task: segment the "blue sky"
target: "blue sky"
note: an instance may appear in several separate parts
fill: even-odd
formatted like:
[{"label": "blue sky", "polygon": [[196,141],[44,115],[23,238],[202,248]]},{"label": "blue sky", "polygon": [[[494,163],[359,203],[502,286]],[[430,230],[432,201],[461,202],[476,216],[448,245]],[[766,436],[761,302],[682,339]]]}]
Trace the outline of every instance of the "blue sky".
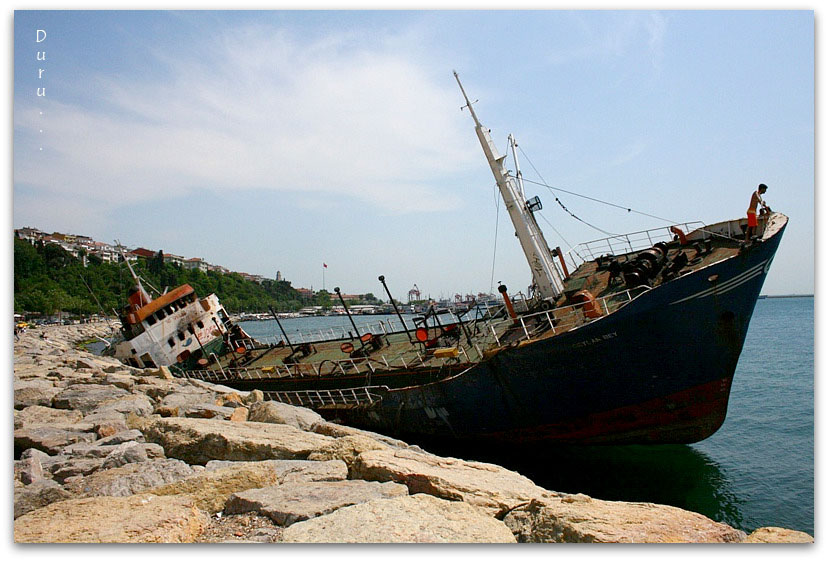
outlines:
[{"label": "blue sky", "polygon": [[[488,126],[502,154],[510,132],[519,140],[524,177],[560,190],[527,182],[527,196],[539,195],[545,206],[540,221],[550,245],[563,247],[606,236],[563,211],[554,196],[583,221],[615,234],[665,226],[662,220],[714,222],[741,216],[757,183],[768,184],[767,203],[792,219],[763,291],[770,294],[814,293],[814,16],[812,11],[601,11],[347,11],[15,12],[14,17],[13,226],[75,233],[202,259],[234,269],[275,278],[277,269],[297,287],[322,288],[322,262],[327,263],[325,287],[341,286],[344,292],[383,294],[376,276],[384,274],[394,295],[403,300],[413,284],[432,297],[490,290],[500,280],[515,292],[529,285],[530,273],[502,206],[498,209],[493,181],[451,72],[457,70],[482,122]],[[630,213],[563,192],[569,191],[639,211]],[[37,28],[47,31],[47,40],[35,42]]]}]

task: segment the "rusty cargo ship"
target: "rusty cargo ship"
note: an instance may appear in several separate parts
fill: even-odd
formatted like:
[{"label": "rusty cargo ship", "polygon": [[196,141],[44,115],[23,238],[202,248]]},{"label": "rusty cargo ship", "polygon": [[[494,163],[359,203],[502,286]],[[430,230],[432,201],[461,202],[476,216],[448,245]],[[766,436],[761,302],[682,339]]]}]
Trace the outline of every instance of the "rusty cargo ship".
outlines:
[{"label": "rusty cargo ship", "polygon": [[[457,77],[480,142],[531,269],[534,291],[525,297],[512,297],[502,285],[503,305],[484,309],[477,305],[461,316],[426,315],[417,321],[381,322],[376,329],[354,329],[339,337],[291,339],[286,334],[275,343],[263,343],[227,326],[215,333],[222,338],[221,350],[202,356],[197,348],[187,362],[173,367],[176,375],[216,382],[242,390],[260,389],[268,399],[311,408],[332,420],[404,438],[434,438],[530,443],[624,444],[691,443],[712,435],[725,420],[732,381],[755,305],[789,219],[776,211],[761,215],[755,237],[745,241],[746,217],[711,224],[685,223],[584,243],[566,253],[550,250],[533,215],[539,202],[524,200],[521,173],[508,171],[487,130],[479,121]],[[518,167],[514,138],[509,141]]]}]

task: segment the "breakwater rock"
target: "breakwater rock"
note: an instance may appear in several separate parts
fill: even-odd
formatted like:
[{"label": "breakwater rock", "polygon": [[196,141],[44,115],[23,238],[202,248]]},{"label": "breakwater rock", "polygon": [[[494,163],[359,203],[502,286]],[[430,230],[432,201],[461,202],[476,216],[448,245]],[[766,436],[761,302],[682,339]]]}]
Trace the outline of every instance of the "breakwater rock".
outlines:
[{"label": "breakwater rock", "polygon": [[16,542],[180,542],[408,542],[813,542],[811,535],[778,528],[763,528],[748,534],[695,513],[661,505],[607,501],[543,489],[519,473],[491,464],[437,456],[411,444],[371,432],[327,422],[313,411],[264,400],[260,391],[244,392],[199,381],[173,378],[167,369],[138,369],[83,351],[76,343],[106,334],[106,326],[89,324],[35,329],[22,334],[14,347],[14,537]]}]

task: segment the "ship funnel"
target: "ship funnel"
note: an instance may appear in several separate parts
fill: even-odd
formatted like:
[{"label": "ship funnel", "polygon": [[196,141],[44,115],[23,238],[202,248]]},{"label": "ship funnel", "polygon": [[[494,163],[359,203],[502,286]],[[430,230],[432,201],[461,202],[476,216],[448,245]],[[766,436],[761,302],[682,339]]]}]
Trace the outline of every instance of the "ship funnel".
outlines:
[{"label": "ship funnel", "polygon": [[128,300],[130,311],[134,313],[151,302],[151,298],[150,297],[140,284],[130,289],[128,296]]}]

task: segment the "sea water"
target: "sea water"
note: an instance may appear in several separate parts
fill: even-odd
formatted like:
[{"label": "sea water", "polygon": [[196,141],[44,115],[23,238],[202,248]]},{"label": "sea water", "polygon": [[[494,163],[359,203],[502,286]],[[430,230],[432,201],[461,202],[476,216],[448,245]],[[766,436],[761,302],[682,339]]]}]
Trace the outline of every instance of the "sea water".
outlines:
[{"label": "sea water", "polygon": [[[586,494],[597,499],[649,502],[671,505],[694,511],[748,532],[763,526],[778,526],[814,534],[814,301],[813,297],[760,299],[757,303],[734,379],[727,417],[719,431],[704,441],[690,445],[579,447],[532,447],[517,455],[487,448],[452,445],[430,450],[438,454],[490,462],[520,472],[542,487],[555,491]],[[300,332],[352,329],[346,317],[324,317],[280,320],[289,337],[298,336]],[[280,329],[273,320],[242,324],[251,336],[279,336]],[[358,326],[389,320],[389,316],[354,316]]]}]

